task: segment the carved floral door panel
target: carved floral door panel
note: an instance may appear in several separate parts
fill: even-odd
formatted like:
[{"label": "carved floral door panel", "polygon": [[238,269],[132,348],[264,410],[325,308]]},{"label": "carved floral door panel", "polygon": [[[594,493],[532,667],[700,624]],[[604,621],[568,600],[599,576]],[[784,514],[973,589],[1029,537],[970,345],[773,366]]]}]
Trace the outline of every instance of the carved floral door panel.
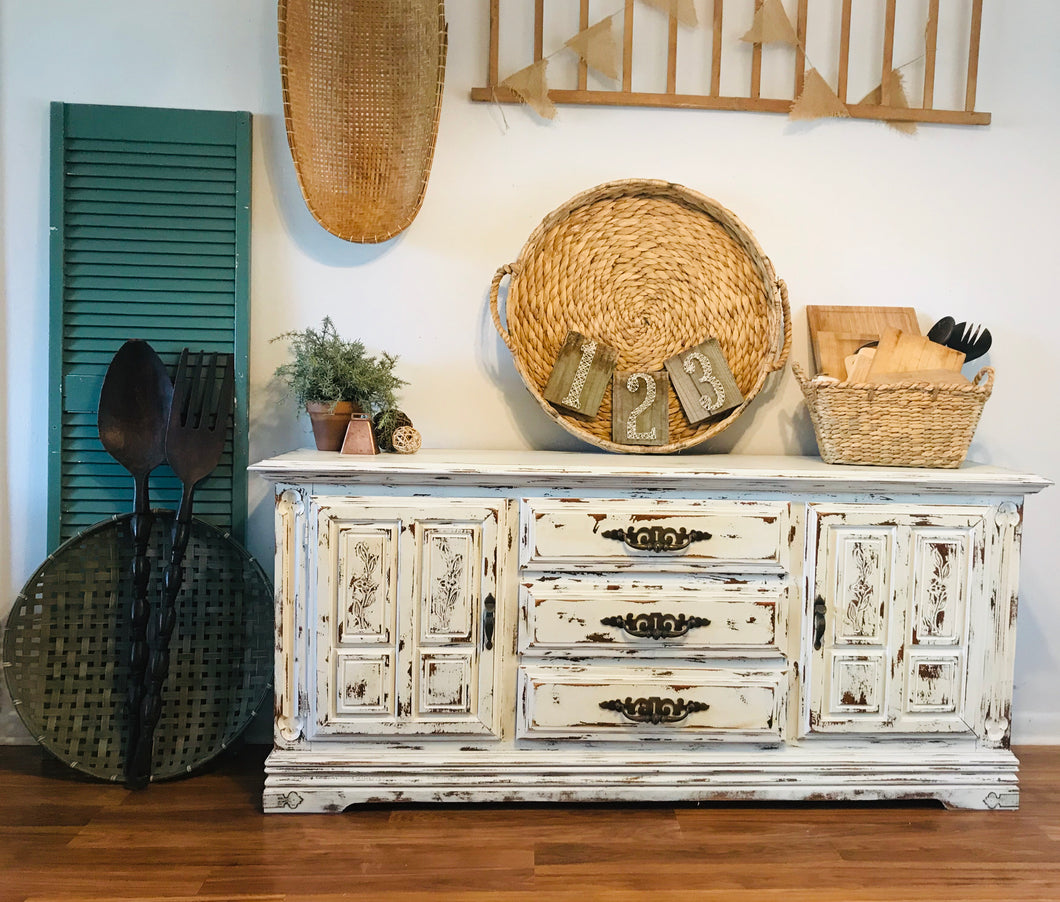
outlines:
[{"label": "carved floral door panel", "polygon": [[316,705],[315,728],[318,734],[415,734],[496,734],[494,635],[497,627],[498,536],[506,517],[506,504],[456,500],[410,506],[390,499],[315,498],[318,554],[316,602]]},{"label": "carved floral door panel", "polygon": [[967,688],[971,613],[984,599],[984,559],[988,542],[983,510],[940,506],[900,514],[885,505],[811,505],[809,534],[815,538],[812,550],[809,727],[812,732],[962,732],[972,730]]}]

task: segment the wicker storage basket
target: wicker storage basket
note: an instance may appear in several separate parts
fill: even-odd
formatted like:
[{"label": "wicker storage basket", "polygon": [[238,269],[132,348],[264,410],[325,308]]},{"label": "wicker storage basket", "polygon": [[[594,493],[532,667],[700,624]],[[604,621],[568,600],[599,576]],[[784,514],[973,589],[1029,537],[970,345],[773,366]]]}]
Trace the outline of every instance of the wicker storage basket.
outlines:
[{"label": "wicker storage basket", "polygon": [[960,385],[940,385],[931,383],[857,384],[840,383],[821,377],[810,379],[796,362],[791,367],[805,397],[815,430],[822,459],[829,463],[948,468],[958,467],[965,458],[984,406],[991,393],[994,371],[989,367],[982,368],[972,383]]},{"label": "wicker storage basket", "polygon": [[[749,230],[733,214],[714,201],[680,185],[655,180],[625,180],[606,183],[579,194],[547,216],[530,235],[516,262],[500,267],[492,282],[490,300],[492,319],[530,393],[550,417],[579,438],[611,451],[663,453],[686,449],[720,433],[737,419],[760,391],[768,375],[784,366],[790,348],[791,328],[786,289]],[[610,387],[595,418],[587,421],[553,407],[542,395],[560,347],[571,329],[615,348],[618,371],[661,371],[666,360],[712,336],[718,341],[745,401],[719,418],[693,426],[688,422],[673,391],[669,395],[669,443],[660,446],[613,443]],[[499,295],[502,280],[510,277],[502,320]]]},{"label": "wicker storage basket", "polygon": [[278,38],[286,130],[299,183],[309,211],[324,228],[347,241],[370,243],[387,240],[409,226],[422,204],[433,156],[442,96],[447,44],[443,0],[278,0]]}]

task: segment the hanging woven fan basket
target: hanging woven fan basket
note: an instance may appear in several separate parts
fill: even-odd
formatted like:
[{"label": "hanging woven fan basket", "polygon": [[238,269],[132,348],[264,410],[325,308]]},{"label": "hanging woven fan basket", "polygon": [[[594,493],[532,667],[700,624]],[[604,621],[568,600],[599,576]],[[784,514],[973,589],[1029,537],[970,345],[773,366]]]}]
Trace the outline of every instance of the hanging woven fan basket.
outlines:
[{"label": "hanging woven fan basket", "polygon": [[406,229],[419,210],[425,193],[434,150],[443,90],[447,42],[443,0],[278,0],[278,38],[286,131],[301,191],[312,215],[326,230],[350,242],[373,243],[384,241]]},{"label": "hanging woven fan basket", "polygon": [[[498,269],[490,291],[491,315],[528,389],[549,416],[572,434],[609,451],[664,454],[689,448],[719,434],[745,412],[771,373],[784,367],[791,345],[791,326],[786,287],[748,229],[733,214],[714,201],[683,186],[656,180],[625,180],[606,183],[578,195],[546,217],[532,233],[515,262]],[[585,419],[553,406],[542,396],[561,347],[571,329],[617,350],[616,371],[653,372],[662,370],[668,359],[715,337],[744,399],[739,406],[712,420],[691,425],[673,391],[668,402],[669,435],[666,445],[625,444],[613,441],[610,387],[593,419]],[[500,289],[505,276],[510,276],[502,319]]]}]

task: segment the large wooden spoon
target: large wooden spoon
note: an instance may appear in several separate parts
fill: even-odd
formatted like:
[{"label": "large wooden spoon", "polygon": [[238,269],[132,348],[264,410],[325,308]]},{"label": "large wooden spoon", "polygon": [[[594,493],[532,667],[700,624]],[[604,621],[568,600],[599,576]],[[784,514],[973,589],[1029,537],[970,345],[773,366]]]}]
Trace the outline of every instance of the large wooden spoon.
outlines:
[{"label": "large wooden spoon", "polygon": [[165,443],[173,392],[169,374],[157,354],[145,340],[129,340],[121,347],[110,363],[101,391],[97,419],[100,439],[105,449],[132,475],[134,482],[134,507],[130,525],[135,546],[132,570],[133,589],[130,616],[132,634],[127,695],[129,734],[126,749],[130,757],[137,746],[143,677],[148,661],[147,629],[150,613],[147,591],[150,574],[150,564],[147,554],[152,522],[148,483],[149,473],[165,461]]}]

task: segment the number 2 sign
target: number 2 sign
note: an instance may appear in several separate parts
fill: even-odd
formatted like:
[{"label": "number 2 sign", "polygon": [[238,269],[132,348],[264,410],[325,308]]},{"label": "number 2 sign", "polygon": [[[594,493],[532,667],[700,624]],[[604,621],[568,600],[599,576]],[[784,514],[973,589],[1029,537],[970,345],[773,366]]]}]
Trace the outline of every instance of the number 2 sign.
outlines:
[{"label": "number 2 sign", "polygon": [[612,403],[613,418],[612,435],[614,442],[624,444],[657,445],[667,444],[669,438],[668,431],[669,378],[665,372],[616,372],[613,380]]}]

